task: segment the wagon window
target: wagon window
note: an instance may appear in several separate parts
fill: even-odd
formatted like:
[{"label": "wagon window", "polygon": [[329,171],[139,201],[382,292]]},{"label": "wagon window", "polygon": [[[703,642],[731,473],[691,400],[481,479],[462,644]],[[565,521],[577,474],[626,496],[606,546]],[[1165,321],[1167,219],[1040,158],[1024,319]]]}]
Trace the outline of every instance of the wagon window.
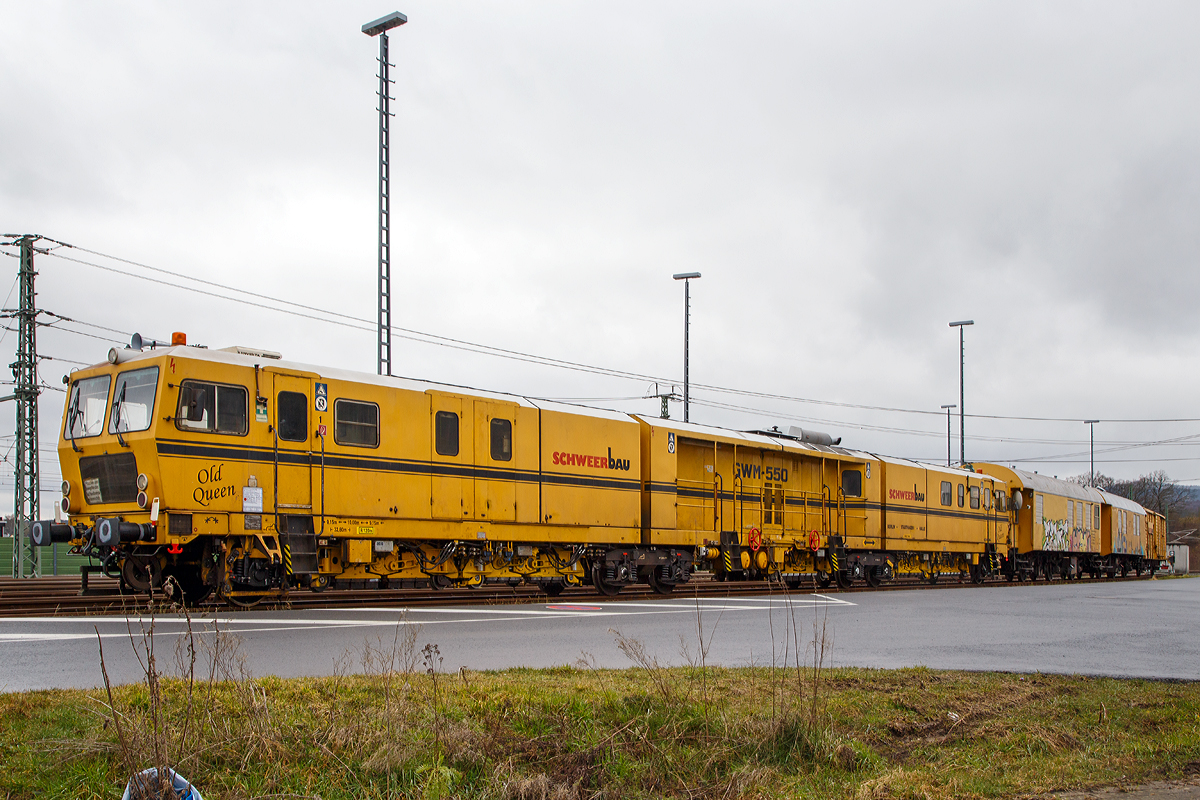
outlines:
[{"label": "wagon window", "polygon": [[248,431],[247,388],[239,386],[230,386],[198,381],[185,380],[181,383],[175,425],[182,430],[188,430],[238,435],[245,435]]},{"label": "wagon window", "polygon": [[983,508],[990,510],[992,507],[992,493],[990,487],[984,487],[983,492]]},{"label": "wagon window", "polygon": [[76,381],[72,387],[68,407],[64,438],[69,439],[96,436],[102,432],[107,407],[108,391],[111,379],[108,374]]},{"label": "wagon window", "polygon": [[973,509],[980,509],[980,487],[976,486],[972,486],[970,489],[970,507]]},{"label": "wagon window", "polygon": [[490,423],[491,455],[492,461],[510,461],[512,457],[512,422],[505,419],[493,418]]},{"label": "wagon window", "polygon": [[1093,505],[1093,518],[1094,522],[1093,529],[1098,529],[1101,527],[1100,522],[1100,505]]},{"label": "wagon window", "polygon": [[336,444],[367,447],[377,447],[379,443],[379,406],[373,403],[339,399],[335,403],[334,413],[335,419],[335,440]]},{"label": "wagon window", "polygon": [[158,366],[120,374],[115,385],[109,420],[109,433],[121,433],[145,430],[150,427],[158,378]]},{"label": "wagon window", "polygon": [[957,488],[958,500],[958,505],[960,508],[965,506],[965,488],[964,484],[959,483]]},{"label": "wagon window", "polygon": [[952,483],[948,481],[943,481],[941,484],[941,504],[944,506],[951,506],[953,502],[952,495]]},{"label": "wagon window", "polygon": [[279,438],[288,441],[307,441],[308,437],[307,409],[308,405],[307,396],[303,393],[280,391],[277,399],[278,409],[277,417]]},{"label": "wagon window", "polygon": [[437,411],[435,418],[435,450],[438,455],[449,456],[457,456],[459,452],[459,418],[456,413],[444,411]]},{"label": "wagon window", "polygon": [[842,471],[842,488],[844,495],[852,497],[860,497],[862,494],[862,474],[859,470],[853,469]]}]

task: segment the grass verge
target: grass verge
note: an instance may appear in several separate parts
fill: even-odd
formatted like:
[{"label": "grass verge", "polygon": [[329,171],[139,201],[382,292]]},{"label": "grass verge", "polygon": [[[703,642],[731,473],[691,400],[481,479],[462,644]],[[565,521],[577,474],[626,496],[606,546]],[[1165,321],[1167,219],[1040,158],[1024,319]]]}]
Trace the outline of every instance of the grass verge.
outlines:
[{"label": "grass verge", "polygon": [[[1181,776],[1200,769],[1200,684],[1058,676],[836,668],[821,671],[818,710],[814,717],[805,673],[795,671],[785,686],[771,669],[704,669],[702,692],[697,668],[598,670],[575,667],[495,672],[429,673],[412,660],[401,664],[368,649],[362,660],[365,675],[349,675],[347,665],[331,678],[288,680],[252,677],[226,657],[214,679],[188,694],[186,677],[162,677],[155,715],[165,730],[190,726],[188,751],[173,764],[210,798],[510,798],[514,800],[633,797],[735,798],[740,797],[944,798],[1021,796],[1100,785],[1120,785]],[[32,692],[0,696],[0,798],[118,797],[128,775],[112,709],[129,732],[152,706],[147,685],[114,687],[111,709],[105,690]]]}]

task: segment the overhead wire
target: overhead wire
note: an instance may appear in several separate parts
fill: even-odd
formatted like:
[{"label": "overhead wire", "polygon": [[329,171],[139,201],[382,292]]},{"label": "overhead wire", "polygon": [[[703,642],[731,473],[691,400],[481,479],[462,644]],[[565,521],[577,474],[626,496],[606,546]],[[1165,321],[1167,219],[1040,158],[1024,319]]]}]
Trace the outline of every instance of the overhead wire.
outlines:
[{"label": "overhead wire", "polygon": [[[185,274],[67,243],[48,239],[63,247],[176,278],[313,313],[288,310],[245,299],[197,289],[188,289],[211,297],[367,332],[377,330],[373,321],[343,313]],[[480,354],[490,354],[526,362],[616,377],[670,383],[666,378],[550,357],[394,326],[392,330],[400,333],[400,338],[430,344],[437,344]],[[694,388],[743,396],[841,408],[932,416],[942,416],[940,411],[843,402],[748,390],[697,383]],[[174,288],[187,288],[167,281],[68,256],[56,250],[49,250],[47,255],[83,265]],[[964,416],[975,419],[1033,422],[1080,422],[1079,418],[983,414],[971,413]],[[1107,418],[1100,421],[1106,423],[1167,423],[1200,422],[1200,418]]]}]

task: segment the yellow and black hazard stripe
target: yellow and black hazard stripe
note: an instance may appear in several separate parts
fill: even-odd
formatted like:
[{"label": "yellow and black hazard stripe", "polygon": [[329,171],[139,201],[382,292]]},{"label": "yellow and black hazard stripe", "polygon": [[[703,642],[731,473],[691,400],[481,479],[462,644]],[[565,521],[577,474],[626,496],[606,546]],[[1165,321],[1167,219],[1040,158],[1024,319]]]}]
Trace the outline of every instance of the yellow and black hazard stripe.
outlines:
[{"label": "yellow and black hazard stripe", "polygon": [[724,564],[725,570],[728,574],[733,571],[733,562],[731,548],[725,546],[724,551]]},{"label": "yellow and black hazard stripe", "polygon": [[290,546],[284,543],[282,550],[285,570],[288,575],[293,574],[292,559],[290,551]]}]

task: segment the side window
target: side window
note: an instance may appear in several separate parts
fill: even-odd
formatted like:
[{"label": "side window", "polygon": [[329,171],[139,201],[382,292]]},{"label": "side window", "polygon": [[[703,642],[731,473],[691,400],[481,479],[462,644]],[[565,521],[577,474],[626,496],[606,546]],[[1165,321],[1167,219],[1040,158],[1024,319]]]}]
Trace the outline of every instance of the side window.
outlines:
[{"label": "side window", "polygon": [[459,452],[459,418],[456,413],[444,411],[438,411],[435,416],[435,449],[437,454],[445,456],[457,456]]},{"label": "side window", "polygon": [[1100,505],[1093,505],[1093,514],[1094,524],[1093,529],[1099,530],[1101,526],[1100,517]]},{"label": "side window", "polygon": [[305,394],[293,392],[282,391],[278,393],[277,426],[279,438],[288,441],[308,441],[308,427],[307,416],[308,400]]},{"label": "side window", "polygon": [[244,387],[223,385],[205,382],[186,380],[181,383],[175,424],[180,429],[238,435],[245,435],[248,431],[248,390]]},{"label": "side window", "polygon": [[958,501],[958,507],[964,507],[965,503],[965,488],[964,484],[959,483],[957,487]]},{"label": "side window", "polygon": [[334,436],[336,444],[369,447],[377,447],[379,443],[379,407],[373,403],[337,399],[334,405],[335,431]]},{"label": "side window", "polygon": [[490,423],[491,457],[493,461],[510,461],[512,457],[512,422],[504,419],[493,418]]},{"label": "side window", "polygon": [[944,506],[952,506],[952,483],[948,481],[941,481],[941,504]]},{"label": "side window", "polygon": [[970,489],[970,507],[973,509],[980,509],[980,487],[976,486],[972,486]]},{"label": "side window", "polygon": [[842,471],[842,485],[843,493],[849,497],[862,497],[862,472],[856,469],[850,469]]},{"label": "side window", "polygon": [[990,510],[992,507],[992,492],[990,487],[984,487],[983,492],[983,508]]}]

